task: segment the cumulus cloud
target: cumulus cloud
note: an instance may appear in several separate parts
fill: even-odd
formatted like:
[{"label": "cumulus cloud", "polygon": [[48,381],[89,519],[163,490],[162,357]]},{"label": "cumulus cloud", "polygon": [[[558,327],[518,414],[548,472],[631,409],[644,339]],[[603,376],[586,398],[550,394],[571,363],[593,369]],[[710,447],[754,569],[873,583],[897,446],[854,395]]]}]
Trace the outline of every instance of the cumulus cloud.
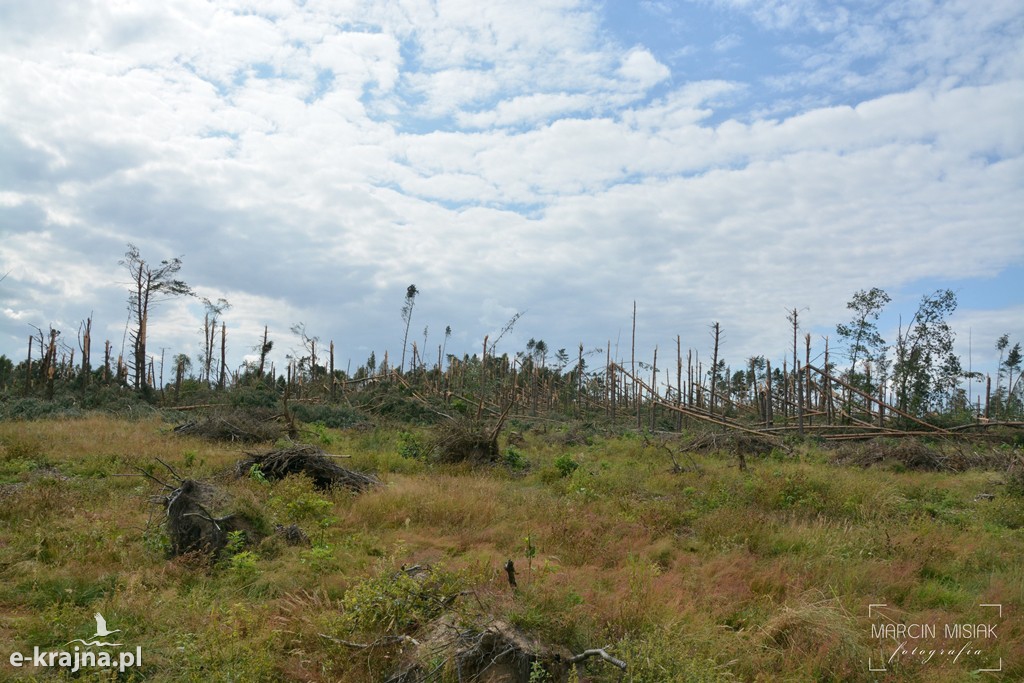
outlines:
[{"label": "cumulus cloud", "polygon": [[[160,4],[29,3],[0,9],[0,275],[0,353],[14,354],[31,325],[73,325],[92,312],[114,336],[124,325],[124,293],[117,261],[130,241],[152,259],[184,256],[183,276],[206,296],[230,299],[229,335],[241,360],[268,324],[280,338],[298,320],[361,363],[370,350],[397,349],[401,297],[411,282],[422,290],[417,323],[439,330],[450,324],[469,353],[518,311],[528,311],[507,344],[543,335],[552,347],[605,344],[628,320],[633,299],[640,303],[642,344],[704,343],[708,321],[720,319],[730,331],[729,354],[771,353],[787,307],[806,307],[808,330],[833,326],[851,292],[868,286],[909,287],[922,280],[980,278],[1024,261],[1018,216],[1024,215],[1024,138],[1020,38],[1024,13],[1013,2],[942,3],[926,12],[895,5],[877,13],[813,0],[701,2],[725,22],[704,43],[655,45],[617,37],[598,4],[583,0],[535,3],[404,0],[324,2],[174,0]],[[723,78],[691,75],[719,47],[735,60],[756,36],[728,18],[744,18],[772,36],[782,61],[756,79],[740,71]],[[191,348],[202,311],[180,301],[153,328],[167,348]],[[681,5],[643,1],[634,11],[672,24]]]}]

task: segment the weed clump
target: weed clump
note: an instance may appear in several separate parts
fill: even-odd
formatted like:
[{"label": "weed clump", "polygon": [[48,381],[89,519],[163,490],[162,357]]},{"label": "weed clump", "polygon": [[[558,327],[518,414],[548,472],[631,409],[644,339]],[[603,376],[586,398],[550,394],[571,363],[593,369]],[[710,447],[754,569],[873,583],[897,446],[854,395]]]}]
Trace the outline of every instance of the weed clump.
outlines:
[{"label": "weed clump", "polygon": [[782,607],[763,625],[761,633],[764,646],[786,661],[798,661],[818,679],[849,680],[855,676],[857,666],[867,660],[868,653],[860,641],[862,634],[853,616],[834,598],[828,599],[815,591],[800,597],[795,605]]}]

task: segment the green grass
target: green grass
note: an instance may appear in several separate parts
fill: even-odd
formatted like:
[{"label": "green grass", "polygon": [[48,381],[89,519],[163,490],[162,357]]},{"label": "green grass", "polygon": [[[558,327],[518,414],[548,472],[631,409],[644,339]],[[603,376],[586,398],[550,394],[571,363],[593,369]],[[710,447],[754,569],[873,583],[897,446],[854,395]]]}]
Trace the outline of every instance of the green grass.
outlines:
[{"label": "green grass", "polygon": [[[489,469],[431,465],[407,452],[414,438],[427,439],[430,430],[316,427],[307,434],[330,452],[352,456],[342,465],[377,472],[386,486],[357,496],[343,491],[319,492],[303,477],[273,483],[227,475],[241,449],[173,435],[160,421],[86,417],[0,424],[0,678],[43,673],[9,666],[10,652],[62,646],[92,633],[94,612],[102,612],[127,643],[144,648],[144,666],[116,680],[379,681],[398,659],[398,647],[354,649],[336,641],[370,642],[388,634],[423,638],[444,614],[466,627],[492,620],[508,621],[539,641],[574,653],[599,646],[630,664],[625,680],[640,682],[753,681],[957,681],[971,679],[970,663],[903,663],[877,678],[869,673],[871,604],[884,603],[905,623],[983,620],[991,616],[980,604],[1003,604],[998,640],[985,653],[1003,661],[1003,672],[985,674],[985,681],[1024,679],[1024,627],[1017,615],[1024,600],[1024,501],[997,485],[1004,473],[979,471],[951,474],[833,466],[814,446],[802,446],[795,457],[748,458],[749,470],[741,473],[730,456],[693,455],[699,470],[672,473],[666,456],[632,436],[593,438],[589,444],[565,446],[552,434],[527,431],[509,459]],[[183,476],[203,479],[220,489],[224,510],[242,512],[261,530],[297,523],[312,543],[291,547],[273,535],[253,547],[235,547],[218,561],[167,557],[155,482],[138,475],[139,467],[168,482],[173,478],[155,459],[160,458]],[[593,681],[619,681],[619,670],[594,657],[578,673]],[[519,586],[513,594],[502,566],[513,559]],[[433,568],[422,577],[403,571],[415,564]],[[112,680],[105,673],[87,672],[81,680]],[[976,499],[977,493],[994,491],[995,499]]]}]

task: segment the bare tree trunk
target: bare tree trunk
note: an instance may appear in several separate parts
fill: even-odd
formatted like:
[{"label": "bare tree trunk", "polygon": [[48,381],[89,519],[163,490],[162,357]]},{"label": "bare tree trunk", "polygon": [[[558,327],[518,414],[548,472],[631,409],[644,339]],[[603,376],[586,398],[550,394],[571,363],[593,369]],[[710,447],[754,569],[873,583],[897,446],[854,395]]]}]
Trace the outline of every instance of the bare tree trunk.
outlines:
[{"label": "bare tree trunk", "polygon": [[584,369],[583,362],[583,352],[584,346],[581,341],[578,348],[577,383],[577,414],[582,416],[584,407],[583,394],[583,387],[584,383],[583,378],[583,373]]},{"label": "bare tree trunk", "polygon": [[27,397],[30,392],[32,384],[31,380],[32,366],[32,349],[34,342],[34,338],[30,334],[28,341],[28,350],[26,362],[26,374],[23,395]]},{"label": "bare tree trunk", "polygon": [[653,433],[655,429],[657,394],[657,382],[656,378],[657,372],[657,354],[658,350],[655,346],[653,357],[652,374],[651,386],[653,393],[651,399],[650,422],[650,429]]},{"label": "bare tree trunk", "polygon": [[[681,335],[677,335],[677,398],[676,403],[677,407],[682,407],[683,394],[682,375],[681,340]],[[682,413],[677,411],[676,418],[676,431],[682,431]]]},{"label": "bare tree trunk", "polygon": [[692,349],[688,349],[687,366],[688,383],[687,384],[687,403],[688,407],[693,408],[694,404],[694,397],[693,392],[694,388],[693,373],[693,354]]},{"label": "bare tree trunk", "polygon": [[772,376],[770,360],[766,359],[766,374],[765,397],[765,421],[767,426],[774,426],[774,413],[772,389]]},{"label": "bare tree trunk", "polygon": [[991,376],[987,374],[986,379],[986,388],[985,405],[984,416],[986,419],[990,419],[990,411],[991,389]]},{"label": "bare tree trunk", "polygon": [[710,393],[709,412],[713,417],[715,413],[717,391],[718,365],[718,360],[720,337],[720,323],[714,322],[712,326],[714,343],[713,350]]},{"label": "bare tree trunk", "polygon": [[[824,404],[823,408],[826,414],[826,421],[828,425],[834,424],[835,419],[834,400],[832,388],[831,376],[825,378],[823,382],[824,392]],[[829,340],[826,335],[825,340],[824,365],[825,369],[831,374],[829,366]]]},{"label": "bare tree trunk", "polygon": [[614,390],[614,373],[611,364],[611,344],[609,338],[606,348],[606,362],[605,385],[606,414],[609,418],[614,419]]},{"label": "bare tree trunk", "polygon": [[111,352],[112,348],[109,340],[105,340],[104,363],[104,367],[102,375],[102,381],[104,385],[109,384],[110,376],[110,366]]},{"label": "bare tree trunk", "polygon": [[82,366],[81,370],[82,378],[82,386],[83,394],[90,381],[91,365],[91,325],[92,321],[90,316],[82,325],[80,339],[80,346],[82,353]]},{"label": "bare tree trunk", "polygon": [[[636,323],[636,302],[634,299],[633,306],[632,325],[631,348],[631,364],[630,371],[633,378],[637,377],[636,376],[635,349]],[[634,402],[637,406],[637,410],[639,414],[639,400],[637,391],[636,382],[631,380],[633,385],[631,393]]]},{"label": "bare tree trunk", "polygon": [[[809,364],[810,366],[811,338],[810,333],[805,333],[805,345],[806,349],[805,354],[804,375],[803,379],[805,384],[805,396],[804,405],[810,408],[814,405],[812,399],[812,385]],[[808,425],[812,424],[813,417],[808,417]]]},{"label": "bare tree trunk", "polygon": [[794,375],[793,379],[794,383],[793,392],[797,400],[798,433],[802,438],[804,435],[804,407],[803,394],[800,379],[800,370],[797,357],[798,325],[798,312],[795,307],[791,313],[790,320],[793,326],[793,367]]},{"label": "bare tree trunk", "polygon": [[268,327],[265,326],[262,344],[260,351],[260,358],[257,377],[261,379],[264,377],[265,365],[268,354],[270,350],[270,346],[268,346]]},{"label": "bare tree trunk", "polygon": [[329,346],[329,363],[330,385],[330,397],[332,402],[336,400],[337,384],[335,374],[335,347],[332,339]]},{"label": "bare tree trunk", "polygon": [[609,370],[610,376],[610,385],[611,389],[610,404],[610,419],[614,422],[616,415],[616,405],[618,390],[618,382],[614,366],[612,365]]},{"label": "bare tree trunk", "polygon": [[226,324],[222,321],[221,328],[220,369],[218,385],[221,390],[226,389],[226,374],[227,370],[226,361]]}]

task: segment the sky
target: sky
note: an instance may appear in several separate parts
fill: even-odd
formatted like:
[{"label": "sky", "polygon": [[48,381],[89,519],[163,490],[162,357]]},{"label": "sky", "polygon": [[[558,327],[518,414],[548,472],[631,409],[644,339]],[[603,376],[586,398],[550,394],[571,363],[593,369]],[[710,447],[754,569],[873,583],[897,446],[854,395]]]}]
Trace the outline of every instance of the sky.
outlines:
[{"label": "sky", "polygon": [[[712,322],[721,323],[724,359],[737,367],[756,354],[781,361],[793,339],[786,312],[795,308],[818,357],[828,335],[837,354],[835,325],[851,319],[845,305],[856,291],[880,286],[893,297],[879,326],[890,343],[924,294],[950,287],[961,302],[952,320],[965,367],[993,371],[999,334],[1024,342],[1024,10],[1020,0],[677,0],[488,0],[81,0],[0,1],[0,353],[21,361],[35,328],[55,327],[72,347],[83,319],[93,318],[93,337],[121,346],[126,324],[127,272],[120,263],[130,242],[152,263],[180,256],[180,277],[208,300],[226,299],[229,365],[239,367],[268,327],[278,367],[301,346],[293,325],[336,347],[336,364],[354,370],[371,354],[400,358],[404,328],[401,311],[408,285],[418,287],[409,335],[427,355],[473,353],[521,313],[496,350],[514,355],[533,337],[575,356],[580,343],[599,366],[610,344],[612,357],[629,359],[635,301],[637,356],[674,359],[676,343],[710,358]],[[149,353],[199,353],[203,307],[199,298],[164,301],[151,313]]]}]

